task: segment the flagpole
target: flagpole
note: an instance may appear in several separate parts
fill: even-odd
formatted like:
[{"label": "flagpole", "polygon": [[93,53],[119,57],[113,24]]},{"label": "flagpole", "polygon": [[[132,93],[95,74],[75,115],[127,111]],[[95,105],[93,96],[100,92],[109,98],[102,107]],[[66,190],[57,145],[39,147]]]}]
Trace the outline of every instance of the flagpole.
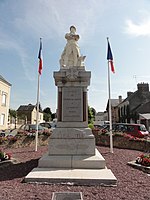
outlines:
[{"label": "flagpole", "polygon": [[[109,104],[109,115],[110,129],[110,152],[113,153],[113,144],[112,129],[112,117],[111,102],[111,83],[110,76],[110,72],[109,59],[108,61],[108,86],[109,98],[109,102],[108,100]],[[107,38],[107,42],[108,40],[110,38]]]},{"label": "flagpole", "polygon": [[38,130],[39,116],[39,101],[40,87],[40,77],[42,70],[42,62],[43,64],[41,52],[42,50],[42,38],[40,38],[40,45],[38,57],[39,61],[38,76],[38,80],[37,95],[37,101],[36,116],[36,128],[35,143],[35,151],[37,151],[38,141]]},{"label": "flagpole", "polygon": [[38,141],[38,128],[39,114],[39,100],[40,86],[40,75],[38,72],[38,80],[37,95],[37,101],[36,116],[36,128],[35,143],[35,151],[37,151]]}]

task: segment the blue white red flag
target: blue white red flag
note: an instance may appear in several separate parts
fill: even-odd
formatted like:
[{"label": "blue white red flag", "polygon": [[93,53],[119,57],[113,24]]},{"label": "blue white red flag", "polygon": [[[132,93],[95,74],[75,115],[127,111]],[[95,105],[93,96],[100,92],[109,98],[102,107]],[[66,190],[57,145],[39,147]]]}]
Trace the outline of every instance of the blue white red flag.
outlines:
[{"label": "blue white red flag", "polygon": [[107,59],[110,65],[111,69],[112,72],[115,73],[115,70],[113,61],[113,57],[111,49],[109,42],[108,40],[108,48],[107,55]]},{"label": "blue white red flag", "polygon": [[41,76],[43,63],[42,56],[42,42],[40,37],[40,45],[38,57],[39,61],[39,66],[38,71]]}]

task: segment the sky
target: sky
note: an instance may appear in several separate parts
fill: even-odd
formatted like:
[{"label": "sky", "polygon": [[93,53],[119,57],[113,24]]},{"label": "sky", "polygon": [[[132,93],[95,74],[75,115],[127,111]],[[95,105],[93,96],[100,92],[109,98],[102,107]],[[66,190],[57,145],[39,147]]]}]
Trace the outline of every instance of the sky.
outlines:
[{"label": "sky", "polygon": [[89,106],[95,108],[97,112],[105,111],[108,99],[108,77],[107,50],[107,42],[106,38],[109,37],[114,60],[115,70],[115,74],[111,73],[111,98],[116,99],[121,95],[123,99],[127,97],[127,91],[137,91],[137,84],[142,82],[146,83],[150,83],[150,14],[150,0],[144,0],[75,0],[0,0],[0,73],[6,80],[12,84],[11,88],[10,109],[16,109],[21,105],[36,104],[37,100],[38,64],[39,39],[42,38],[43,47],[42,51],[43,57],[43,69],[40,78],[40,102],[42,109],[50,107],[52,112],[56,112],[57,104],[57,88],[54,81],[53,73],[60,70],[59,60],[66,44],[65,34],[68,33],[71,25],[75,26],[80,37],[78,43],[81,54],[86,56],[85,63],[85,67],[87,71],[91,71],[91,82],[88,88],[88,102]]}]

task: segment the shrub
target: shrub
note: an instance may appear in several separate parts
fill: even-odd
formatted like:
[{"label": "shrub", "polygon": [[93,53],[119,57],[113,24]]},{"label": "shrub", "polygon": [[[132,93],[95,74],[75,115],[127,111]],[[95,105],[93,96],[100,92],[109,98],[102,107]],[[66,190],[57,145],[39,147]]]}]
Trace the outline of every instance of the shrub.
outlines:
[{"label": "shrub", "polygon": [[6,160],[10,160],[11,159],[11,155],[2,151],[1,149],[0,152],[0,160],[1,162]]},{"label": "shrub", "polygon": [[88,123],[88,127],[92,129],[94,128],[94,126],[91,122],[89,125]]}]

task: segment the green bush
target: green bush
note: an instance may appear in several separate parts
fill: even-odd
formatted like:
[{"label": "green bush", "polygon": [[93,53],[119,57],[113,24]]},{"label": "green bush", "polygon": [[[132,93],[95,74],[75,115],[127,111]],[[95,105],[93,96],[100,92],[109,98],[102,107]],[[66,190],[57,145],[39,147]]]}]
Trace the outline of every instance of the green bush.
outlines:
[{"label": "green bush", "polygon": [[3,153],[0,149],[0,160],[4,159],[4,151]]},{"label": "green bush", "polygon": [[94,129],[94,125],[91,123],[87,125],[89,126],[88,127],[92,129]]}]

